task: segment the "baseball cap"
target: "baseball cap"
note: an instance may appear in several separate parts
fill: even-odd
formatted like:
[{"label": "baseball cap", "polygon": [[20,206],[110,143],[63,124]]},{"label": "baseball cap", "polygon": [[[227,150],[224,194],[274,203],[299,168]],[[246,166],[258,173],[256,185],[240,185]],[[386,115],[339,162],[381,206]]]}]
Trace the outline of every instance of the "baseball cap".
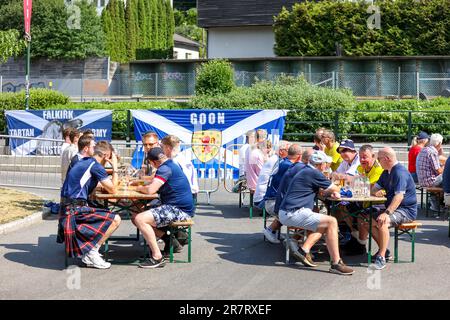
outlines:
[{"label": "baseball cap", "polygon": [[147,154],[147,160],[156,161],[160,160],[164,155],[162,148],[158,147],[154,147],[156,148],[152,148]]},{"label": "baseball cap", "polygon": [[348,139],[344,139],[340,144],[338,148],[338,152],[341,153],[342,151],[342,149],[348,149],[354,151],[356,151],[353,140]]},{"label": "baseball cap", "polygon": [[421,140],[424,139],[429,139],[429,135],[426,132],[422,131],[417,135],[417,139]]},{"label": "baseball cap", "polygon": [[310,157],[309,162],[312,164],[331,163],[332,162],[332,158],[326,155],[323,151],[317,150],[315,151],[314,151]]}]

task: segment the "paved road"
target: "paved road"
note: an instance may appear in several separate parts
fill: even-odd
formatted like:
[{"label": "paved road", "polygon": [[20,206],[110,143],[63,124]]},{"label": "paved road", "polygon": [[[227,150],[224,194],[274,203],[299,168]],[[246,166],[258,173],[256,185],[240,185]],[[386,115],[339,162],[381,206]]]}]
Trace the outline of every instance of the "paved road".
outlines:
[{"label": "paved road", "polygon": [[[448,221],[420,216],[424,226],[419,232],[416,250],[416,263],[388,264],[387,268],[379,273],[369,273],[365,266],[366,256],[344,257],[346,262],[355,266],[356,273],[350,277],[340,276],[328,273],[328,257],[325,253],[318,256],[319,268],[307,269],[298,264],[284,265],[284,250],[282,245],[275,245],[263,242],[261,216],[250,220],[246,208],[239,209],[237,205],[237,195],[222,191],[211,196],[211,205],[206,205],[205,197],[201,194],[193,230],[193,262],[189,264],[168,264],[163,268],[152,270],[143,270],[131,265],[113,265],[109,271],[84,268],[64,269],[63,247],[55,242],[57,221],[51,217],[41,223],[8,235],[0,236],[0,299],[218,299],[437,299],[450,299],[450,283],[447,279],[450,266],[450,239],[448,235]],[[136,244],[131,242],[112,245],[116,257],[137,257],[142,251]],[[128,221],[124,221],[117,234],[127,235],[135,232]],[[401,258],[408,259],[410,246],[407,241],[400,241]],[[57,191],[32,190],[49,198],[57,197]],[[181,252],[178,256],[185,257],[187,252]],[[178,289],[173,289],[175,282]]]}]

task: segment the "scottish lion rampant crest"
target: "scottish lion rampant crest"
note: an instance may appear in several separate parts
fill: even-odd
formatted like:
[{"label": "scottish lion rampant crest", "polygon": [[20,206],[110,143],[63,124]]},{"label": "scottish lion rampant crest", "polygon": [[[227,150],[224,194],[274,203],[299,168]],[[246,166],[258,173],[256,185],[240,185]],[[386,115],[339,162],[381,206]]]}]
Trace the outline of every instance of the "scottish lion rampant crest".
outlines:
[{"label": "scottish lion rampant crest", "polygon": [[218,130],[207,130],[203,131],[199,131],[193,132],[192,136],[193,152],[198,159],[202,162],[207,162],[214,158],[218,153],[221,147],[222,143],[222,132]]}]

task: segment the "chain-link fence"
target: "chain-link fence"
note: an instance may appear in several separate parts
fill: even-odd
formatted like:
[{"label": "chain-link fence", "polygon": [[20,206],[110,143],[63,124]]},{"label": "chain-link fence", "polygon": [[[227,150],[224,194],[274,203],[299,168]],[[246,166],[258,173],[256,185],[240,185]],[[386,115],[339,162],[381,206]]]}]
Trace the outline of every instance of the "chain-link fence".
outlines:
[{"label": "chain-link fence", "polygon": [[[379,73],[337,72],[301,73],[259,72],[235,71],[234,76],[235,85],[249,87],[257,81],[262,80],[274,81],[282,75],[295,77],[302,76],[310,83],[319,86],[334,88],[346,88],[351,90],[355,96],[366,97],[424,98],[442,96],[450,96],[450,73],[419,73],[415,72]],[[195,73],[166,72],[162,73],[145,73],[138,72],[115,74],[111,80],[103,79],[69,79],[31,78],[31,88],[46,88],[59,91],[69,96],[74,100],[83,101],[93,99],[108,99],[116,96],[124,98],[159,97],[188,97],[195,94]],[[0,75],[0,92],[17,92],[25,89],[25,78],[5,78]]]}]

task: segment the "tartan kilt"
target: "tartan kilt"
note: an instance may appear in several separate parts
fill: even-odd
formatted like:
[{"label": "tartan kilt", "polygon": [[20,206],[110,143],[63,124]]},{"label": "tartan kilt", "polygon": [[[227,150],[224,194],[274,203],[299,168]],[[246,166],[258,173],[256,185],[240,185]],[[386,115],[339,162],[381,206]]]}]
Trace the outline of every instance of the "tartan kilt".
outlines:
[{"label": "tartan kilt", "polygon": [[87,206],[68,205],[59,222],[64,228],[64,240],[66,253],[68,257],[79,257],[93,249],[103,237],[115,218],[115,214],[106,209],[98,208],[94,208]]}]

